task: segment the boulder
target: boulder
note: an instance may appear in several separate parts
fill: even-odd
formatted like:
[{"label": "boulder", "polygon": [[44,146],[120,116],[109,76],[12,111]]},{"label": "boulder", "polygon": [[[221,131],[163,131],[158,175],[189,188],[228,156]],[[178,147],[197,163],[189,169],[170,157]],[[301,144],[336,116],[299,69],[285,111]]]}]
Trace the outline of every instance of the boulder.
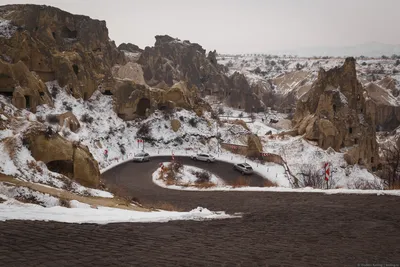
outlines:
[{"label": "boulder", "polygon": [[258,158],[260,157],[263,150],[263,148],[260,140],[259,137],[253,134],[252,134],[248,136],[247,145],[247,157],[253,157]]},{"label": "boulder", "polygon": [[146,85],[146,83],[144,79],[144,74],[141,65],[138,64],[133,62],[128,62],[128,63],[122,66],[117,65],[112,68],[112,71],[113,77],[120,79],[133,81],[134,83],[142,85]]},{"label": "boulder", "polygon": [[369,167],[376,166],[379,162],[378,148],[376,140],[375,123],[375,114],[368,108],[371,104],[371,100],[363,94],[364,88],[357,79],[355,64],[355,58],[347,58],[343,66],[326,71],[322,69],[319,72],[317,80],[313,83],[310,90],[299,99],[293,121],[294,127],[300,135],[304,135],[306,139],[318,142],[319,146],[324,149],[331,147],[336,151],[341,151],[345,152],[350,156],[346,156],[349,162],[357,163],[361,162]]},{"label": "boulder", "polygon": [[51,133],[43,131],[38,131],[36,132],[27,134],[24,139],[28,144],[33,157],[38,161],[43,161],[50,170],[64,175],[72,179],[85,186],[96,188],[100,185],[100,173],[97,161],[89,151],[87,147],[77,143],[72,142],[55,133]]},{"label": "boulder", "polygon": [[61,127],[68,127],[72,132],[76,132],[80,127],[80,125],[79,121],[76,117],[72,112],[68,112],[61,114],[57,115],[58,120]]},{"label": "boulder", "polygon": [[174,132],[176,132],[180,129],[181,125],[180,121],[176,119],[172,119],[174,120],[171,120],[171,126]]}]

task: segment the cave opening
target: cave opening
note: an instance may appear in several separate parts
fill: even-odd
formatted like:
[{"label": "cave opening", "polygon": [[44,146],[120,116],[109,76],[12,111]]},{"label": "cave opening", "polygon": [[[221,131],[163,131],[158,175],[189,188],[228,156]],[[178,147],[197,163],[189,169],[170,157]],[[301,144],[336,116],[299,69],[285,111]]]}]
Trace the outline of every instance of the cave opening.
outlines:
[{"label": "cave opening", "polygon": [[150,108],[150,100],[147,98],[141,98],[138,103],[137,105],[136,114],[140,116],[146,116],[146,110]]},{"label": "cave opening", "polygon": [[108,89],[104,91],[104,95],[112,96],[113,95],[111,91],[111,90]]},{"label": "cave opening", "polygon": [[74,170],[74,166],[73,161],[69,160],[56,160],[54,161],[48,162],[46,165],[49,170],[66,176],[70,178],[73,178]]},{"label": "cave opening", "polygon": [[79,67],[75,64],[74,63],[72,67],[75,74],[78,75],[79,71]]},{"label": "cave opening", "polygon": [[62,31],[61,32],[61,37],[64,38],[69,38],[73,39],[77,38],[77,32],[76,30],[72,31],[67,27],[63,27]]},{"label": "cave opening", "polygon": [[25,105],[28,110],[31,106],[30,96],[26,95],[24,96],[25,100]]}]

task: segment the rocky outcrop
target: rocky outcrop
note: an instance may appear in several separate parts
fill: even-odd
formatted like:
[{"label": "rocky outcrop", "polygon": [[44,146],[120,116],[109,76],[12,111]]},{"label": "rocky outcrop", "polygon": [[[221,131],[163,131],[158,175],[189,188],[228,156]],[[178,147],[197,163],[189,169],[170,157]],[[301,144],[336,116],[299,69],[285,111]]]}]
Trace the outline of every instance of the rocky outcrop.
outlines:
[{"label": "rocky outcrop", "polygon": [[184,82],[179,82],[168,88],[163,89],[157,88],[153,88],[143,85],[137,84],[131,81],[118,81],[114,94],[115,100],[115,106],[118,116],[125,120],[131,120],[137,117],[146,117],[157,109],[161,110],[172,109],[176,107],[180,107],[190,110],[205,110],[210,111],[210,106],[198,97],[196,88],[191,88]]},{"label": "rocky outcrop", "polygon": [[180,129],[181,125],[180,121],[176,119],[172,119],[174,120],[171,120],[171,128],[172,128],[174,132],[176,132]]},{"label": "rocky outcrop", "polygon": [[59,124],[61,127],[65,127],[69,128],[72,132],[76,132],[80,127],[80,125],[79,121],[76,117],[72,112],[68,112],[61,114],[57,115],[58,121],[59,119]]},{"label": "rocky outcrop", "polygon": [[263,148],[260,140],[258,136],[251,134],[248,136],[247,145],[247,153],[246,155],[247,157],[260,158]]},{"label": "rocky outcrop", "polygon": [[178,82],[183,81],[187,83],[188,88],[197,88],[202,95],[212,95],[216,96],[230,106],[238,107],[247,111],[256,110],[264,106],[259,98],[253,93],[251,87],[243,74],[236,73],[231,77],[224,75],[225,68],[217,63],[215,51],[211,52],[206,56],[205,50],[198,44],[187,41],[183,41],[165,35],[156,37],[155,47],[146,47],[140,57],[138,63],[142,65],[146,83],[150,86],[163,89],[171,87]]},{"label": "rocky outcrop", "polygon": [[400,99],[397,94],[398,90],[397,83],[393,78],[387,77],[376,83],[371,82],[365,85],[367,97],[371,100],[368,107],[368,112],[373,113],[373,117],[378,130],[385,131],[391,131],[400,125]]},{"label": "rocky outcrop", "polygon": [[272,85],[275,89],[273,94],[269,95],[269,102],[266,98],[267,103],[276,110],[289,113],[295,109],[297,101],[305,94],[311,89],[311,85],[314,80],[312,73],[300,70],[286,73],[279,76],[275,78],[270,81]]},{"label": "rocky outcrop", "polygon": [[354,58],[347,58],[343,66],[334,68],[327,71],[321,69],[316,80],[309,91],[298,102],[296,111],[293,121],[295,127],[300,135],[304,135],[306,139],[316,141],[321,148],[326,149],[330,147],[337,151],[347,152],[347,160],[352,164],[357,163],[364,164],[368,166],[376,166],[378,162],[378,146],[376,140],[374,113],[369,112],[368,108],[371,104],[371,99],[365,96],[364,89],[357,79]]},{"label": "rocky outcrop", "polygon": [[121,51],[125,51],[133,53],[138,52],[143,52],[143,50],[141,49],[136,45],[129,43],[123,43],[119,45],[118,48]]},{"label": "rocky outcrop", "polygon": [[52,105],[53,103],[46,86],[37,75],[29,70],[25,64],[21,61],[14,64],[5,62],[0,59],[0,94],[12,97],[12,103],[17,107],[30,109],[32,112],[36,112],[37,105],[46,104]]},{"label": "rocky outcrop", "polygon": [[141,65],[138,64],[133,62],[128,62],[128,63],[122,66],[118,65],[114,66],[112,70],[113,77],[120,79],[126,80],[130,80],[138,84],[142,85],[146,85],[143,72]]},{"label": "rocky outcrop", "polygon": [[[0,54],[3,60],[11,64],[24,64],[29,71],[35,73],[41,82],[57,80],[62,87],[66,87],[75,97],[88,99],[97,88],[106,74],[111,74],[111,68],[115,63],[124,64],[125,60],[123,53],[116,48],[115,43],[109,40],[108,32],[105,21],[93,20],[86,16],[74,15],[53,7],[33,5],[8,5],[0,7],[0,18],[9,21],[17,30],[8,38],[0,38]],[[5,73],[0,73],[1,77],[9,77],[7,82],[3,79],[0,83],[0,92],[7,92],[12,93],[13,97],[22,99],[18,91],[8,85],[24,84],[23,78],[9,75]],[[23,92],[24,96],[38,94],[44,91],[41,86],[31,86],[31,92]],[[34,97],[28,101],[34,101],[29,105],[34,108],[37,103],[46,102],[42,99]],[[17,104],[18,108],[25,106]]]},{"label": "rocky outcrop", "polygon": [[85,186],[94,187],[98,187],[100,183],[100,174],[97,161],[93,157],[86,146],[71,142],[57,134],[49,132],[39,131],[40,132],[28,133],[24,140],[28,145],[33,157],[38,161],[44,162],[50,170],[64,175],[76,181]]}]

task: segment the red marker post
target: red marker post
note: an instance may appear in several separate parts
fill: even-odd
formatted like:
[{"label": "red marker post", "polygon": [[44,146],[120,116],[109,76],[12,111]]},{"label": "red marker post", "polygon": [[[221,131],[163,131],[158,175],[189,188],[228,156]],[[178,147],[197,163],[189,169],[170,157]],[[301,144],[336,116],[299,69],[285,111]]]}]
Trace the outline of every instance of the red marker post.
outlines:
[{"label": "red marker post", "polygon": [[325,173],[325,179],[327,183],[327,189],[329,189],[329,184],[328,184],[331,172],[330,171],[330,165],[329,163],[325,163],[324,165]]}]

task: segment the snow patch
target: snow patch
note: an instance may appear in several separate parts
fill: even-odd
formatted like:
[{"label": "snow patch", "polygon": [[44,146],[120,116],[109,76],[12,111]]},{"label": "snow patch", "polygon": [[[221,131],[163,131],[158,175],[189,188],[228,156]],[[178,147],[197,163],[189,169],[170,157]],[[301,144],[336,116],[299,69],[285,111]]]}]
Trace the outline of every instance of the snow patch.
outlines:
[{"label": "snow patch", "polygon": [[28,220],[53,221],[71,223],[89,223],[104,224],[122,222],[166,222],[176,220],[198,220],[221,219],[225,219],[238,217],[238,215],[229,215],[224,212],[213,212],[207,209],[199,207],[188,212],[172,212],[168,211],[144,212],[125,210],[113,208],[101,207],[94,209],[89,208],[81,203],[71,201],[74,208],[54,207],[48,208],[44,208],[36,205],[28,204],[13,205],[14,203],[7,201],[0,205],[0,221],[13,220]]},{"label": "snow patch", "polygon": [[11,24],[11,21],[7,20],[0,19],[0,38],[4,38],[8,39],[12,37],[12,36],[16,31],[17,29],[18,28]]}]

